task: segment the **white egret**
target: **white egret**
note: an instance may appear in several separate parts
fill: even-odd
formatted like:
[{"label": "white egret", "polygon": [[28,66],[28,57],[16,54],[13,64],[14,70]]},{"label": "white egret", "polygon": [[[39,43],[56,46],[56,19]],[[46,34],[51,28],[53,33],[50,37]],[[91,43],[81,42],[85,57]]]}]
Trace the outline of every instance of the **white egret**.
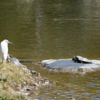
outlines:
[{"label": "white egret", "polygon": [[12,43],[12,44],[14,43],[10,42],[6,39],[4,40],[0,43],[0,51],[2,59],[2,62],[6,60],[8,55],[8,43]]}]

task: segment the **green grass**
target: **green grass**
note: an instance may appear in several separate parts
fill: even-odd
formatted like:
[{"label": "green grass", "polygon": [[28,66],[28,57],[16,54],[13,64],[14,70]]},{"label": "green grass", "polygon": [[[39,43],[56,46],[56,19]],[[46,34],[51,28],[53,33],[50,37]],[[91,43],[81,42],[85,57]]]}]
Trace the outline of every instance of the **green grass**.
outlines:
[{"label": "green grass", "polygon": [[15,65],[11,63],[5,63],[7,62],[0,64],[0,100],[24,100],[25,97],[22,95],[18,95],[17,92],[20,84],[21,87],[25,87],[23,86],[28,85],[34,82],[28,72],[24,70],[23,69],[21,66],[15,66]]}]

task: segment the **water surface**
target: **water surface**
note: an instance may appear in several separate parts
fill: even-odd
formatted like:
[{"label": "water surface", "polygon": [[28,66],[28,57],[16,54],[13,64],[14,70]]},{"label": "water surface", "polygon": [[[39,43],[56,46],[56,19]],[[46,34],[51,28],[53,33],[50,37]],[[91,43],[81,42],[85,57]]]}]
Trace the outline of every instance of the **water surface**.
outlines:
[{"label": "water surface", "polygon": [[72,1],[74,0],[48,0],[50,1],[44,0],[1,0],[0,3],[0,42],[4,39],[8,39],[10,41],[14,43],[14,45],[9,44],[9,54],[13,55],[13,56],[18,58],[21,61],[30,61],[34,62],[30,64],[26,63],[25,63],[29,68],[37,71],[40,72],[43,77],[47,77],[49,79],[53,81],[57,81],[59,84],[57,87],[53,88],[44,89],[44,91],[41,91],[39,96],[33,98],[36,98],[43,99],[48,98],[53,98],[59,100],[68,98],[73,96],[74,97],[78,100],[99,100],[100,98],[100,83],[99,72],[98,72],[83,74],[52,73],[40,68],[40,66],[35,66],[34,63],[42,60],[47,59],[59,59],[71,58],[73,54],[74,55],[79,55],[85,57],[89,59],[100,59],[100,4],[99,0],[84,0],[82,1],[78,0]]}]

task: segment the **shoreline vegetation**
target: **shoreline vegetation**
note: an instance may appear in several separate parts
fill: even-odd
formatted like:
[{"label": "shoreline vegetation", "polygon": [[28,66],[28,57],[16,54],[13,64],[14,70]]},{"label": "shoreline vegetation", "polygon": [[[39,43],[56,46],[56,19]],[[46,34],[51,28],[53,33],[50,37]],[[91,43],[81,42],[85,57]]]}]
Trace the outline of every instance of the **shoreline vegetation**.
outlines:
[{"label": "shoreline vegetation", "polygon": [[29,100],[27,99],[31,96],[30,95],[34,94],[33,91],[34,89],[34,93],[35,91],[44,86],[50,86],[49,80],[45,79],[40,76],[40,73],[38,73],[35,71],[31,71],[28,69],[27,68],[27,67],[23,65],[19,66],[16,65],[11,62],[7,63],[9,62],[4,62],[0,64],[0,100]]}]

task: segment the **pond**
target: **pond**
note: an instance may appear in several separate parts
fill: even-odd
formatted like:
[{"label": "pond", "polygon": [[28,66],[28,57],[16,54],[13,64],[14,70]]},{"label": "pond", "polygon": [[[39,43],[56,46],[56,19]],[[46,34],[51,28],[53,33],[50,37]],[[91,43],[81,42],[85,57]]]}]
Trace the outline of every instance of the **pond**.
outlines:
[{"label": "pond", "polygon": [[72,58],[73,55],[79,55],[85,57],[89,59],[93,59],[100,60],[100,4],[99,0],[94,0],[96,1],[90,0],[56,0],[8,0],[1,0],[0,3],[0,41],[4,40],[2,39],[7,39],[15,44],[9,44],[9,54],[10,54],[17,58],[21,61],[29,62],[33,62],[31,63],[22,63],[26,65],[27,65],[29,69],[34,70],[40,72],[42,76],[47,78],[52,81],[56,81],[58,82],[58,86],[41,90],[39,95],[35,97],[33,95],[33,98],[44,99],[48,98],[49,99],[61,100],[62,99],[64,100],[70,97],[74,97],[78,100],[99,100],[100,98],[100,71],[96,72],[83,74],[61,73],[48,72],[48,71],[43,69],[39,66],[34,65],[34,63],[47,59],[63,59]]}]

